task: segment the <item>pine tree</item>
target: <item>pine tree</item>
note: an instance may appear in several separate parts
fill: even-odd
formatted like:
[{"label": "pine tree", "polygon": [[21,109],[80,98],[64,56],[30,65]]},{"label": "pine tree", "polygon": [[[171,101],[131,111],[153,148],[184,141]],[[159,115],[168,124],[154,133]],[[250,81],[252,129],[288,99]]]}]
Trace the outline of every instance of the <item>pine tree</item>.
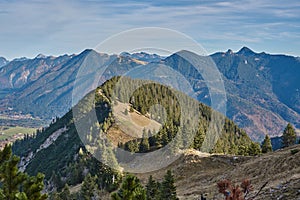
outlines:
[{"label": "pine tree", "polygon": [[182,132],[179,126],[177,133],[177,135],[173,138],[170,148],[171,146],[171,148],[172,153],[176,153],[174,154],[178,153],[179,150],[183,148],[183,143]]},{"label": "pine tree", "polygon": [[125,115],[128,115],[128,109],[126,108],[124,112]]},{"label": "pine tree", "polygon": [[43,184],[44,179],[44,175],[42,173],[38,173],[37,176],[28,177],[24,184],[23,189],[26,195],[29,200],[31,199],[38,200],[43,200],[47,199],[47,195],[43,194],[41,194],[41,190],[42,191],[44,187],[44,182]]},{"label": "pine tree", "polygon": [[261,150],[260,144],[255,142],[252,142],[248,150],[249,151],[249,155],[251,156],[255,156],[261,154],[262,151]]},{"label": "pine tree", "polygon": [[[159,148],[161,147],[163,143],[162,138],[163,138],[162,133],[162,129],[158,131],[154,136],[155,146]],[[155,131],[152,132],[155,133]]]},{"label": "pine tree", "polygon": [[193,132],[189,129],[191,128],[187,126],[189,125],[184,124],[182,129],[182,133],[183,143],[184,148],[188,148],[188,144],[192,142],[190,141],[195,138],[191,137],[192,133]]},{"label": "pine tree", "polygon": [[49,197],[49,200],[61,200],[61,199],[58,192],[52,192]]},{"label": "pine tree", "polygon": [[169,143],[169,139],[167,130],[164,128],[163,128],[160,130],[161,134],[161,141],[162,139],[161,143],[163,146],[167,145]]},{"label": "pine tree", "polygon": [[261,146],[262,150],[262,153],[265,153],[272,152],[272,147],[271,140],[269,136],[270,135],[266,135],[264,141],[262,143],[262,148]]},{"label": "pine tree", "polygon": [[294,127],[289,123],[288,124],[283,133],[282,139],[282,143],[283,147],[288,147],[294,145],[296,142],[297,137],[295,131]]},{"label": "pine tree", "polygon": [[95,177],[92,177],[90,173],[88,173],[84,180],[83,184],[82,185],[81,191],[80,191],[82,199],[87,200],[89,200],[96,195],[97,189],[98,187],[96,182],[95,181]]},{"label": "pine tree", "polygon": [[154,180],[153,179],[152,175],[150,175],[148,181],[147,185],[146,186],[146,192],[147,200],[154,200],[158,199],[160,193],[159,192],[159,187],[158,183]]},{"label": "pine tree", "polygon": [[[149,145],[151,146],[155,146],[156,143],[155,136],[152,136],[152,134],[151,130],[148,130]],[[153,130],[153,133],[155,133],[155,130]]]},{"label": "pine tree", "polygon": [[103,162],[114,169],[119,169],[119,165],[114,152],[111,146],[104,140],[100,141],[97,142],[100,144],[98,145],[102,147],[98,149],[99,153],[102,154],[101,157]]},{"label": "pine tree", "polygon": [[26,180],[26,175],[20,172],[19,173],[17,166],[19,162],[19,158],[16,156],[12,155],[10,150],[10,158],[3,163],[1,163],[1,176],[0,174],[1,182],[1,188],[4,199],[10,200],[15,198],[15,194],[16,195],[20,192],[19,189],[20,185]]},{"label": "pine tree", "polygon": [[133,153],[138,152],[139,150],[139,145],[140,143],[136,140],[131,140],[125,144],[125,150],[129,151]]},{"label": "pine tree", "polygon": [[176,192],[176,189],[174,177],[172,174],[172,173],[169,169],[164,177],[164,181],[162,183],[161,188],[161,192],[160,199],[163,200],[178,200]]},{"label": "pine tree", "polygon": [[0,151],[0,200],[12,200],[16,199],[21,200],[29,200],[33,199],[38,200],[43,200],[47,199],[47,194],[40,194],[43,189],[44,185],[43,186],[44,175],[39,173],[36,177],[30,177],[26,174],[18,170],[18,166],[17,168],[20,158],[12,154],[11,146],[6,145],[2,151]]},{"label": "pine tree", "polygon": [[120,189],[116,192],[111,195],[112,199],[115,200],[124,200],[146,200],[146,192],[142,185],[141,186],[140,182],[138,178],[132,175],[127,175],[124,180],[122,184]]},{"label": "pine tree", "polygon": [[148,135],[145,129],[143,129],[143,135],[139,147],[139,151],[141,152],[145,152],[149,151],[150,147],[149,142]]},{"label": "pine tree", "polygon": [[50,179],[53,184],[58,188],[62,188],[64,185],[63,181],[61,180],[61,176],[60,174],[56,174],[53,170],[52,175]]},{"label": "pine tree", "polygon": [[64,187],[62,190],[59,195],[59,198],[62,200],[70,200],[71,198],[71,194],[69,188],[69,187],[66,183]]},{"label": "pine tree", "polygon": [[132,106],[130,106],[129,112],[132,113],[134,112],[134,110]]},{"label": "pine tree", "polygon": [[194,138],[193,144],[192,147],[197,150],[201,150],[202,144],[205,138],[205,133],[203,127],[201,126],[197,132]]}]

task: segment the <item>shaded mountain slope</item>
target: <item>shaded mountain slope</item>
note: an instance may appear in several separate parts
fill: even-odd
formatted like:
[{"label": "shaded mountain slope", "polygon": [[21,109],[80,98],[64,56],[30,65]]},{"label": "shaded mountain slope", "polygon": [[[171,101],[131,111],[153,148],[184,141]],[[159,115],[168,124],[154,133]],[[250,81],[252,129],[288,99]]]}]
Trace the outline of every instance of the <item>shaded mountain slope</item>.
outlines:
[{"label": "shaded mountain slope", "polygon": [[[250,136],[256,140],[262,140],[265,133],[274,136],[280,135],[288,121],[292,123],[298,128],[300,127],[300,116],[299,107],[300,95],[299,91],[300,65],[299,59],[294,57],[281,55],[271,55],[264,53],[256,53],[245,47],[235,53],[230,50],[224,53],[218,53],[210,55],[222,75],[226,90],[228,103],[227,106],[227,116],[232,119],[238,124],[245,129]],[[184,59],[178,55],[174,54],[164,60],[164,63],[181,72],[190,82],[193,86],[194,90],[198,93],[198,100],[210,106],[210,99],[206,84],[202,77],[195,72],[192,65]]]},{"label": "shaded mountain slope", "polygon": [[[109,66],[103,75],[102,80],[99,80],[99,84],[112,77],[112,76],[125,73],[129,69],[141,63],[128,57],[123,58],[115,55],[100,54],[92,50],[87,50],[78,55],[62,56],[57,58],[49,57],[40,57],[33,59],[28,59],[24,61],[13,61],[1,69],[0,73],[1,89],[8,92],[1,101],[0,104],[4,109],[3,113],[8,115],[14,113],[28,113],[35,117],[38,117],[48,121],[56,116],[61,116],[67,112],[71,107],[73,86],[79,69],[82,65],[88,65],[93,68],[96,67],[100,70],[105,67]],[[81,77],[83,80],[88,78],[93,80],[94,74],[85,74],[85,77]],[[11,107],[11,109],[7,111],[7,107]],[[87,91],[92,90],[87,87]]]}]

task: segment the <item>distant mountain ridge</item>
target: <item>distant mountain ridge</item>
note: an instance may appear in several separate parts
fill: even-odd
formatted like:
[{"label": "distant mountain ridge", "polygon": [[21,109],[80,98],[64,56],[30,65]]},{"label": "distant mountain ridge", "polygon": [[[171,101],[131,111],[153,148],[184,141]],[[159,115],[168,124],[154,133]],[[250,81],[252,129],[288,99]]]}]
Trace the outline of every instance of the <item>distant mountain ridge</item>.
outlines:
[{"label": "distant mountain ridge", "polygon": [[86,50],[78,55],[66,55],[58,57],[41,57],[39,56],[33,59],[28,59],[24,61],[13,61],[9,63],[0,70],[0,89],[8,92],[4,98],[0,102],[0,106],[5,108],[10,107],[14,109],[10,112],[25,113],[29,113],[33,116],[43,118],[41,119],[49,120],[56,116],[61,116],[67,112],[71,107],[72,96],[71,96],[74,82],[76,78],[78,70],[83,63],[86,62],[90,65],[97,66],[103,62],[111,65],[111,71],[108,70],[104,75],[104,79],[100,80],[100,84],[109,78],[120,73],[125,73],[124,69],[126,69],[140,64],[128,58],[124,59],[115,55],[100,54],[92,50]]},{"label": "distant mountain ridge", "polygon": [[125,56],[133,58],[141,61],[150,62],[158,62],[164,58],[165,57],[155,54],[151,54],[144,52],[137,53],[133,53],[131,54],[127,52],[124,52],[119,55],[121,56]]},{"label": "distant mountain ridge", "polygon": [[[136,66],[145,65],[146,68],[150,63],[162,63],[184,74],[196,91],[198,100],[210,106],[209,92],[203,79],[189,70],[194,67],[175,53],[167,58],[154,54],[148,54],[144,52],[131,54],[111,55],[99,53],[93,50],[86,50],[77,55],[65,55],[57,57],[45,56],[41,54],[32,59],[14,60],[8,63],[0,69],[0,87],[2,99],[0,101],[0,114],[27,113],[47,121],[56,116],[61,116],[66,113],[71,106],[71,97],[73,85],[79,68],[83,64],[101,67],[99,63],[109,66],[99,83],[99,85],[113,76],[123,74]],[[211,57],[222,74],[227,94],[227,116],[235,121],[240,127],[244,128],[253,139],[261,141],[266,133],[275,136],[280,135],[287,123],[290,122],[300,129],[300,88],[299,84],[300,76],[300,60],[296,57],[281,55],[272,55],[265,53],[257,53],[246,47],[236,52],[231,51],[214,53]],[[14,109],[8,112],[8,107]]]},{"label": "distant mountain ridge", "polygon": [[211,56],[224,77],[225,85],[229,101],[229,111],[228,116],[235,121],[249,132],[253,126],[262,133],[274,135],[280,135],[288,121],[292,123],[299,129],[300,121],[300,87],[299,83],[300,77],[300,62],[296,57],[281,55],[272,55],[264,53],[256,53],[245,47],[236,53],[229,54],[223,53],[216,53]]}]

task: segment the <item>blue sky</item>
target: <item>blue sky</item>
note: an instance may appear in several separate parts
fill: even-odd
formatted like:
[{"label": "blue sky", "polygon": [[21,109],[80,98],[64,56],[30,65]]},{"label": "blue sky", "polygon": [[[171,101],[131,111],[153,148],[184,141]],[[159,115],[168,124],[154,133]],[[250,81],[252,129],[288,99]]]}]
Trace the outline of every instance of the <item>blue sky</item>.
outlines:
[{"label": "blue sky", "polygon": [[237,52],[242,46],[247,46],[258,52],[280,53],[300,56],[300,3],[296,0],[288,0],[284,1],[270,0],[253,1],[245,0],[219,1],[215,0],[195,1],[161,1],[157,0],[151,1],[114,1],[82,0],[55,0],[51,1],[35,0],[0,0],[0,55],[10,59],[23,56],[34,57],[38,54],[55,55],[78,53],[87,48],[93,48],[102,41],[112,35],[128,29],[152,26],[174,29],[188,35],[198,42],[210,53],[218,51],[225,51],[230,48]]}]

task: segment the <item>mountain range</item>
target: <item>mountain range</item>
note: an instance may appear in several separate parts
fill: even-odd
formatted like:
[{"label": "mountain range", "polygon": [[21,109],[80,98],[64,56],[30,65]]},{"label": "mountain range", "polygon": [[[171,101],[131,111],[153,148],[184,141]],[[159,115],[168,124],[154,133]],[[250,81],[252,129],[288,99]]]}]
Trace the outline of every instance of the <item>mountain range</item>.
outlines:
[{"label": "mountain range", "polygon": [[[238,184],[244,178],[249,178],[253,186],[251,194],[258,194],[256,199],[274,199],[281,198],[297,199],[300,194],[298,190],[299,186],[299,144],[294,146],[274,152],[260,155],[259,144],[252,142],[245,132],[227,118],[222,126],[222,133],[213,147],[213,151],[209,153],[201,150],[206,141],[202,136],[212,139],[209,124],[215,122],[212,117],[214,112],[211,108],[187,96],[161,84],[147,81],[124,78],[121,87],[125,94],[141,82],[148,83],[134,94],[135,99],[130,105],[125,103],[126,96],[121,92],[113,95],[114,91],[121,78],[117,76],[107,81],[95,90],[89,93],[66,114],[62,118],[58,118],[47,127],[33,136],[27,136],[21,140],[17,140],[13,145],[13,152],[21,157],[20,170],[32,175],[41,172],[45,174],[45,191],[49,193],[61,192],[66,184],[71,188],[72,193],[78,193],[84,186],[86,173],[96,177],[97,189],[101,189],[101,199],[110,199],[110,193],[118,189],[123,171],[134,169],[134,174],[139,177],[144,186],[150,174],[157,180],[161,181],[166,170],[171,169],[176,179],[177,192],[179,199],[198,199],[204,194],[209,199],[221,199],[222,195],[218,193],[216,185],[219,180],[228,179]],[[152,121],[152,117],[142,114],[144,109],[155,103],[158,99],[168,112],[168,122],[162,126],[156,134],[142,139],[132,133],[132,129],[139,131],[139,135],[147,129],[137,129],[133,124],[148,127],[144,120]],[[180,95],[190,105],[196,104],[195,110],[199,109],[199,124],[195,118],[197,111],[188,110],[183,119],[183,128],[180,132],[177,121],[180,111],[176,100]],[[176,95],[171,95],[161,101],[158,97],[170,90]],[[181,146],[189,140],[190,136],[192,136],[192,145],[188,145],[188,149],[183,150]],[[172,151],[168,153],[167,145],[159,142],[166,140],[170,143]],[[194,129],[193,122],[199,125],[196,136],[191,135]],[[141,155],[142,147],[146,140],[149,148]],[[93,120],[94,110],[97,117],[95,124]],[[215,112],[216,116],[221,117],[220,113]],[[178,130],[175,137],[173,130]],[[141,145],[136,149],[133,145]],[[119,144],[127,141],[124,146]]]},{"label": "mountain range", "polygon": [[[72,107],[72,91],[78,70],[84,65],[101,70],[107,67],[97,85],[99,85],[114,76],[123,74],[140,65],[145,68],[149,67],[153,63],[160,63],[168,66],[184,75],[197,93],[197,99],[207,105],[211,104],[207,87],[201,75],[195,74],[190,63],[176,53],[165,58],[155,54],[139,53],[131,54],[126,52],[119,55],[110,55],[92,50],[86,50],[77,55],[63,55],[58,57],[39,55],[32,59],[16,59],[9,62],[5,59],[1,59],[2,66],[0,70],[0,115],[5,116],[26,116],[39,122],[35,125],[45,125],[56,116],[63,116]],[[272,136],[280,136],[288,121],[294,124],[296,128],[300,129],[300,58],[283,55],[271,55],[263,52],[258,54],[245,46],[237,52],[230,50],[226,52],[220,52],[210,55],[220,72],[225,85],[227,100],[227,116],[247,131],[251,138],[257,141],[261,141],[266,133]],[[96,78],[94,74],[87,72],[81,80]],[[2,117],[1,124],[8,123],[6,119]],[[86,91],[90,90],[89,86],[86,86]],[[9,123],[19,123],[16,120]]]}]

